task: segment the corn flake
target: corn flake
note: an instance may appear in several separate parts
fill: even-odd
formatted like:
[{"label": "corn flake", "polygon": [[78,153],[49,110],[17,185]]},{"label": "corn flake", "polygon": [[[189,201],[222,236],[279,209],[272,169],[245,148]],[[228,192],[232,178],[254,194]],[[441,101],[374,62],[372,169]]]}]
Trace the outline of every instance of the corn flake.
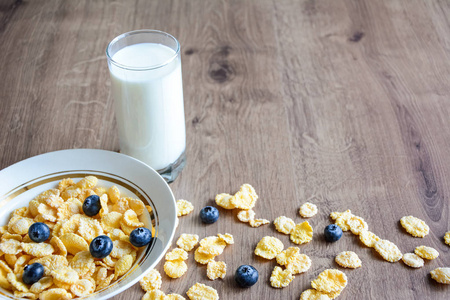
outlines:
[{"label": "corn flake", "polygon": [[360,259],[356,253],[351,251],[345,251],[340,253],[335,257],[335,259],[336,263],[342,267],[346,268],[350,268],[354,269],[362,266],[362,263]]},{"label": "corn flake", "polygon": [[160,273],[155,269],[151,269],[140,281],[140,285],[143,290],[147,292],[151,291],[152,290],[160,289],[162,284],[162,281]]},{"label": "corn flake", "polygon": [[52,286],[53,285],[53,281],[52,277],[48,276],[43,276],[39,281],[32,284],[30,288],[30,292],[37,294]]},{"label": "corn flake", "polygon": [[450,284],[450,268],[446,267],[448,268],[439,268],[435,269],[430,272],[432,279],[433,279],[439,283],[446,284]]},{"label": "corn flake", "polygon": [[134,227],[143,227],[144,225],[144,223],[140,222],[136,213],[131,209],[130,209],[126,211],[123,216],[123,221],[127,226]]},{"label": "corn flake", "polygon": [[188,268],[186,263],[182,260],[176,260],[172,261],[166,261],[164,264],[164,270],[167,275],[168,276],[172,278],[178,278],[185,274]]},{"label": "corn flake", "polygon": [[11,254],[15,255],[21,252],[22,251],[21,244],[19,241],[12,239],[8,239],[0,242],[0,251],[1,251],[6,254]]},{"label": "corn flake", "polygon": [[294,227],[295,227],[295,223],[292,219],[285,216],[279,216],[281,217],[277,217],[274,221],[275,229],[281,233],[288,234],[290,234]]},{"label": "corn flake", "polygon": [[61,180],[58,185],[58,189],[59,191],[63,191],[70,186],[74,185],[74,181],[70,178],[65,178]]},{"label": "corn flake", "polygon": [[36,243],[33,242],[29,243],[21,243],[22,250],[26,253],[36,257],[42,257],[51,255],[54,251],[54,249],[52,245],[44,243]]},{"label": "corn flake", "polygon": [[72,295],[64,289],[60,288],[53,288],[48,290],[47,290],[40,293],[39,295],[39,299],[42,300],[65,300],[72,299]]},{"label": "corn flake", "polygon": [[137,215],[137,216],[141,216],[144,212],[146,208],[145,209],[145,204],[140,200],[138,199],[128,198],[128,203],[130,207]]},{"label": "corn flake", "polygon": [[224,193],[220,193],[222,194],[217,194],[215,197],[215,201],[217,205],[225,209],[232,209],[236,208],[230,201],[232,197],[230,194]]},{"label": "corn flake", "polygon": [[238,220],[245,223],[249,222],[255,218],[255,212],[251,209],[247,210],[242,210],[238,212],[237,216]]},{"label": "corn flake", "polygon": [[194,257],[195,261],[201,264],[206,264],[210,261],[214,260],[215,255],[207,254],[199,252],[199,248],[197,248],[194,253]]},{"label": "corn flake", "polygon": [[115,229],[120,229],[120,223],[122,219],[123,215],[122,214],[118,212],[112,211],[112,212],[105,214],[101,217],[101,225],[104,231],[108,233],[109,232]]},{"label": "corn flake", "polygon": [[166,298],[166,297],[165,293],[159,290],[150,290],[152,291],[148,291],[142,298],[142,300],[165,300]]},{"label": "corn flake", "polygon": [[318,210],[317,206],[314,204],[307,202],[300,207],[299,212],[300,216],[301,216],[304,218],[308,218],[312,217],[317,214]]},{"label": "corn flake", "polygon": [[226,273],[227,266],[226,266],[225,262],[219,261],[209,261],[207,265],[207,276],[210,280],[214,280],[218,278],[222,278],[223,279],[225,277]]},{"label": "corn flake", "polygon": [[306,221],[304,222],[296,225],[293,229],[290,234],[290,240],[296,244],[300,244],[307,243],[311,241],[313,237],[313,229],[310,224]]},{"label": "corn flake", "polygon": [[199,283],[197,283],[191,287],[187,292],[187,294],[190,300],[218,300],[219,296],[216,290],[213,288],[209,286]]},{"label": "corn flake", "polygon": [[90,280],[84,279],[80,279],[82,280],[79,280],[75,283],[71,285],[70,290],[75,296],[82,297],[87,296],[91,294],[95,291],[95,286]]},{"label": "corn flake", "polygon": [[448,232],[446,232],[444,236],[444,242],[448,245],[450,246],[450,231]]},{"label": "corn flake", "polygon": [[78,235],[73,233],[67,233],[61,236],[60,235],[60,239],[65,246],[67,250],[70,254],[75,255],[79,252],[81,251],[85,251],[89,249],[89,246],[85,239]]},{"label": "corn flake", "polygon": [[5,273],[13,273],[13,271],[4,261],[0,260],[0,268],[1,268],[5,271],[7,272]]},{"label": "corn flake", "polygon": [[124,255],[119,259],[115,265],[115,275],[114,279],[116,279],[120,276],[124,275],[125,273],[129,271],[132,266],[134,260],[132,255]]},{"label": "corn flake", "polygon": [[190,251],[198,244],[199,236],[195,234],[182,234],[176,242],[177,246],[186,251]]},{"label": "corn flake", "polygon": [[17,276],[13,273],[8,273],[6,276],[6,278],[11,285],[17,290],[21,292],[29,292],[29,290],[27,286],[17,278]]},{"label": "corn flake", "polygon": [[359,238],[362,243],[366,246],[371,248],[374,247],[376,242],[380,240],[380,238],[372,232],[367,230],[362,230],[359,235]]},{"label": "corn flake", "polygon": [[435,249],[431,247],[423,246],[417,246],[414,252],[419,256],[426,259],[431,260],[432,260],[438,257],[439,256],[439,252]]},{"label": "corn flake", "polygon": [[245,184],[240,187],[240,188],[238,192],[230,199],[230,203],[237,208],[243,209],[246,210],[252,209],[255,205],[258,198],[258,194],[257,196],[255,189],[249,184]]},{"label": "corn flake", "polygon": [[343,231],[347,231],[351,229],[350,228],[347,223],[347,220],[354,216],[349,209],[346,211],[341,213],[339,212],[332,212],[330,215],[330,217],[334,220],[335,220],[336,225],[338,225]]},{"label": "corn flake", "polygon": [[220,240],[224,241],[227,245],[234,244],[234,239],[232,235],[228,233],[222,234],[218,233],[220,234],[217,235]]},{"label": "corn flake", "polygon": [[176,201],[177,215],[178,217],[186,215],[190,213],[194,210],[194,207],[191,202],[181,199]]},{"label": "corn flake", "polygon": [[67,254],[67,250],[65,246],[62,242],[57,236],[53,236],[50,241],[51,246],[52,245],[56,252],[55,254],[62,255],[62,256],[66,256]]},{"label": "corn flake", "polygon": [[123,214],[129,209],[130,209],[128,202],[128,199],[130,198],[125,198],[121,197],[123,198],[118,199],[116,203],[115,202],[112,208],[113,211],[116,211],[122,214]]},{"label": "corn flake", "polygon": [[300,300],[330,300],[329,296],[314,289],[306,289],[308,290],[303,291],[300,297]]},{"label": "corn flake", "polygon": [[184,300],[186,299],[182,296],[178,294],[169,294],[165,296],[164,300]]},{"label": "corn flake", "polygon": [[338,270],[332,269],[327,269],[320,273],[316,279],[311,282],[311,286],[315,289],[323,293],[339,293],[346,287],[347,283],[347,276],[342,272]]},{"label": "corn flake", "polygon": [[34,223],[33,219],[27,218],[20,218],[11,226],[12,232],[22,235],[27,234],[28,232],[29,227]]},{"label": "corn flake", "polygon": [[90,243],[94,238],[98,236],[103,235],[103,231],[102,227],[99,222],[95,219],[84,216],[83,215],[80,219],[78,227],[78,234],[82,237],[88,242]]},{"label": "corn flake", "polygon": [[73,284],[79,279],[79,275],[78,274],[75,270],[70,267],[63,266],[59,266],[59,267],[52,271],[51,270],[51,274],[55,280],[67,284]]},{"label": "corn flake", "polygon": [[124,256],[132,253],[134,250],[131,244],[121,240],[117,240],[113,241],[113,249],[110,254],[111,257],[117,258],[119,259]]},{"label": "corn flake", "polygon": [[364,220],[363,218],[357,216],[353,216],[349,218],[348,218],[346,222],[352,233],[356,235],[359,235],[361,231],[367,231],[368,229],[368,225]]},{"label": "corn flake", "polygon": [[398,247],[393,243],[387,240],[380,240],[375,243],[374,248],[385,260],[391,262],[395,262],[401,259],[402,258],[402,254]]},{"label": "corn flake", "polygon": [[275,288],[283,288],[288,286],[291,281],[295,278],[292,274],[290,270],[287,269],[283,271],[279,266],[276,266],[272,272],[270,279],[271,286]]},{"label": "corn flake", "polygon": [[14,291],[14,296],[18,298],[33,299],[37,299],[38,295],[33,294],[35,293],[27,292],[22,292]]},{"label": "corn flake", "polygon": [[85,250],[86,251],[81,251],[76,254],[71,260],[69,265],[72,269],[76,271],[80,277],[86,276],[88,274],[92,275],[92,270],[93,268],[95,272],[95,266],[94,259],[88,250],[87,251]]},{"label": "corn flake", "polygon": [[413,253],[405,253],[407,254],[403,254],[402,259],[403,262],[407,265],[413,268],[419,268],[424,266],[424,260],[419,256]]},{"label": "corn flake", "polygon": [[270,223],[270,221],[265,219],[253,219],[255,220],[250,220],[249,222],[250,226],[256,228]]},{"label": "corn flake", "polygon": [[225,248],[227,244],[217,236],[209,236],[211,237],[206,237],[201,240],[200,242],[200,246],[197,250],[202,253],[216,256],[221,254]]},{"label": "corn flake", "polygon": [[429,226],[422,220],[413,216],[405,216],[400,219],[400,223],[403,228],[410,234],[415,237],[425,237],[429,232]]},{"label": "corn flake", "polygon": [[261,257],[268,259],[272,259],[276,257],[279,253],[281,253],[284,247],[283,243],[278,239],[274,237],[266,236],[265,235],[258,243],[254,251],[255,254]]},{"label": "corn flake", "polygon": [[286,267],[293,275],[305,272],[311,267],[312,262],[310,258],[305,254],[300,254],[299,251],[300,249],[297,247],[290,247],[280,253],[276,257],[277,263]]}]

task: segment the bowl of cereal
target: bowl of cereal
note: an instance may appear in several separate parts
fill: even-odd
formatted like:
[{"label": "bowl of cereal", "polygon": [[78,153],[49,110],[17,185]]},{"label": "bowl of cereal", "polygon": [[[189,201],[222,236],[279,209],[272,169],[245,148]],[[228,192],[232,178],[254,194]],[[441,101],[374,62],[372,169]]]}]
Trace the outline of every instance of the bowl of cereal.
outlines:
[{"label": "bowl of cereal", "polygon": [[[51,152],[26,159],[0,171],[0,299],[64,299],[88,297],[94,299],[108,299],[132,286],[160,261],[172,242],[177,221],[175,200],[172,192],[162,177],[154,170],[142,162],[125,155],[109,151],[89,149],[75,149]],[[132,230],[143,227],[151,230],[152,240],[146,245],[138,248],[129,241]],[[93,256],[91,242],[100,236],[113,244],[106,257],[98,258]],[[51,230],[48,239],[42,242],[36,242],[30,227],[35,223]],[[86,213],[87,197],[99,200],[98,214]],[[31,268],[36,263],[42,265],[44,270],[37,281],[29,281]]]}]

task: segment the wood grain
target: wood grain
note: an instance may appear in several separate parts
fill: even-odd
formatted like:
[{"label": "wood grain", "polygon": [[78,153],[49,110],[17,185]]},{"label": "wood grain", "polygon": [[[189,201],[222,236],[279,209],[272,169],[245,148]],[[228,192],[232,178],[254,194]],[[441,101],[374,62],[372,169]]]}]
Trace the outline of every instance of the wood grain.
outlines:
[{"label": "wood grain", "polygon": [[[196,233],[201,237],[227,232],[235,236],[236,244],[227,248],[219,258],[228,264],[228,274],[224,280],[208,281],[204,266],[198,266],[190,254],[188,273],[174,281],[164,274],[161,263],[158,267],[163,276],[162,291],[183,294],[197,281],[217,288],[221,299],[297,299],[323,269],[336,267],[334,256],[345,249],[355,251],[363,261],[363,268],[345,271],[350,283],[338,299],[448,299],[448,286],[436,284],[429,276],[429,271],[440,266],[450,266],[450,247],[444,244],[442,237],[449,230],[450,130],[449,122],[450,68],[449,1],[354,0],[317,1],[313,0],[251,1],[60,1],[0,1],[0,75],[0,169],[33,155],[61,149],[90,148],[119,151],[109,77],[104,51],[109,40],[124,32],[145,27],[172,33],[181,42],[187,135],[187,165],[181,175],[171,186],[176,197],[191,200],[196,208],[193,214],[182,218],[176,233]],[[315,240],[299,248],[313,259],[310,271],[296,277],[289,287],[280,290],[269,287],[269,276],[276,263],[256,258],[252,251],[262,236],[273,235],[282,240],[286,247],[293,246],[288,237],[276,232],[272,224],[255,229],[237,221],[236,212],[221,210],[220,221],[212,225],[202,225],[197,216],[202,206],[212,204],[215,194],[223,192],[234,193],[243,182],[253,184],[260,197],[256,209],[257,216],[273,220],[281,214],[302,222],[297,210],[308,198],[319,206],[319,214],[310,220],[315,230]],[[334,244],[324,243],[322,231],[329,222],[328,213],[346,208],[363,217],[376,234],[395,243],[406,253],[423,244],[437,248],[440,257],[417,270],[382,261],[376,253],[364,247],[350,233]],[[238,289],[233,280],[234,271],[240,264],[253,264],[260,272],[259,284],[249,289]],[[399,219],[405,215],[413,215],[426,221],[432,230],[425,239],[412,238],[400,228]],[[138,284],[113,299],[140,299],[143,294]]]}]

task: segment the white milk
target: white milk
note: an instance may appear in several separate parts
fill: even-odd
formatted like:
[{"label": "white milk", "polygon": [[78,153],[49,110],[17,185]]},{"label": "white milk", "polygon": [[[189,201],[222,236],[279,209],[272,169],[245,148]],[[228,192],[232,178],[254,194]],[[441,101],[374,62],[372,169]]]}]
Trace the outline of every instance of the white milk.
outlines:
[{"label": "white milk", "polygon": [[[165,45],[150,43],[142,43],[128,46],[118,51],[112,58],[116,62],[131,68],[135,67],[142,68],[148,66],[147,70],[141,70],[137,71],[119,67],[111,63],[110,68],[112,83],[112,89],[115,100],[116,117],[119,133],[121,152],[141,160],[157,170],[163,169],[177,160],[184,151],[186,142],[184,110],[182,86],[181,61],[179,56],[174,57],[175,51]],[[167,63],[171,58],[175,58],[170,63],[158,68],[156,66]]]}]

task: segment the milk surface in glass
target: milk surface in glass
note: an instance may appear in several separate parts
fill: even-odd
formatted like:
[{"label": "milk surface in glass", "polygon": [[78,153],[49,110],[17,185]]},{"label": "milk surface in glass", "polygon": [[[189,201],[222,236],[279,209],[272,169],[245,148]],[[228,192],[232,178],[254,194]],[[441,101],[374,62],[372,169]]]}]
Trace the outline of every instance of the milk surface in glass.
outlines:
[{"label": "milk surface in glass", "polygon": [[175,50],[163,45],[154,43],[141,43],[123,47],[113,55],[112,60],[128,68],[124,68],[110,63],[110,69],[113,95],[115,100],[116,116],[119,132],[121,152],[136,158],[146,163],[155,169],[160,170],[165,168],[177,160],[184,151],[186,142],[182,82],[181,63],[179,54],[175,57]]}]

